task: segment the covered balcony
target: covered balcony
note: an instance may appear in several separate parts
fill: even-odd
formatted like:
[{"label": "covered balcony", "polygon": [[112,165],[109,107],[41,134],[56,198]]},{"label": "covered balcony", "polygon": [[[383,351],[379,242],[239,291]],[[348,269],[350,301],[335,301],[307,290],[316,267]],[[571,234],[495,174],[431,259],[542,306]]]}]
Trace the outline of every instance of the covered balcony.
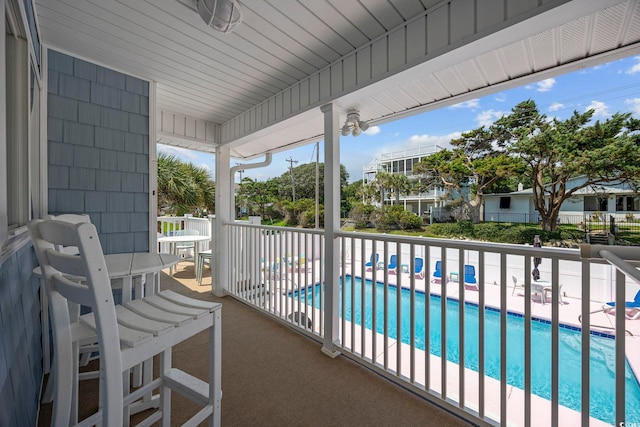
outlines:
[{"label": "covered balcony", "polygon": [[[222,300],[225,326],[223,340],[224,423],[261,421],[265,411],[273,412],[268,422],[287,424],[303,418],[338,424],[330,411],[336,395],[370,420],[426,418],[439,425],[463,421],[485,425],[618,425],[639,420],[638,398],[637,319],[624,307],[636,291],[638,250],[560,249],[349,233],[340,230],[339,182],[341,130],[348,113],[355,111],[370,124],[378,124],[640,52],[640,2],[636,0],[466,1],[240,2],[239,24],[226,34],[206,26],[198,12],[199,0],[73,2],[54,0],[0,0],[5,15],[1,58],[4,82],[0,101],[0,203],[0,425],[46,425],[46,410],[39,412],[40,393],[46,373],[40,281],[30,275],[37,263],[25,225],[29,220],[62,213],[87,213],[97,227],[105,254],[157,251],[156,142],[215,154],[216,218],[211,223],[212,274],[198,290],[203,298]],[[272,152],[324,140],[325,178],[325,229],[306,231],[233,222],[233,162],[240,160],[244,169],[269,164]],[[264,403],[253,393],[251,404],[245,406],[240,393],[254,374],[261,381]],[[292,407],[288,389],[323,379],[329,383],[305,390],[307,398]],[[180,348],[188,365],[198,352],[195,340]],[[163,285],[193,295],[194,291],[165,275]],[[542,282],[533,281],[531,272],[538,259]],[[600,312],[604,302],[615,302],[616,309]],[[359,418],[346,411],[338,420]],[[242,352],[254,352],[244,364]]]}]

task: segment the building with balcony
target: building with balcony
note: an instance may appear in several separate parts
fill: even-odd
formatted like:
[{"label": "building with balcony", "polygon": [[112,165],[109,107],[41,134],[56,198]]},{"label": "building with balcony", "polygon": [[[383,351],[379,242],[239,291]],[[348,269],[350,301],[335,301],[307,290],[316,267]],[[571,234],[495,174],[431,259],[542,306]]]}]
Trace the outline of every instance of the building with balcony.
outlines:
[{"label": "building with balcony", "polygon": [[[380,154],[367,165],[363,166],[363,185],[375,181],[377,173],[383,172],[393,174],[402,174],[408,177],[411,182],[415,182],[415,177],[413,173],[413,166],[424,158],[441,150],[442,146],[434,145]],[[441,199],[444,195],[444,189],[439,187],[435,187],[427,191],[421,192],[412,189],[408,194],[401,195],[399,203],[408,211],[423,216],[432,213],[434,208],[441,208],[445,202]],[[385,204],[395,204],[397,199],[392,195],[386,194],[384,200]]]}]

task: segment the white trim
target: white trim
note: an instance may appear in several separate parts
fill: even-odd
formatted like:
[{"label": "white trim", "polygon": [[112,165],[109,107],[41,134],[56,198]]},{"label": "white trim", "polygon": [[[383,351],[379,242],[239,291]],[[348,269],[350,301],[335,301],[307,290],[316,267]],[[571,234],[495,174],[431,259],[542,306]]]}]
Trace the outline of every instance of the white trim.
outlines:
[{"label": "white trim", "polygon": [[[0,254],[4,254],[9,245],[5,248],[8,236],[8,211],[7,188],[8,183],[7,174],[7,156],[6,97],[6,30],[5,26],[9,15],[8,6],[4,0],[0,0],[0,10],[2,14],[0,25],[0,248],[4,248]],[[4,260],[4,255],[0,255],[0,261]]]},{"label": "white trim", "polygon": [[[31,241],[26,225],[12,230],[7,240],[5,245],[0,248],[0,265],[2,265],[9,257],[15,253],[24,246]],[[1,3],[4,0],[0,0]]]},{"label": "white trim", "polygon": [[41,172],[40,177],[40,195],[41,211],[40,213],[43,217],[49,214],[48,207],[48,101],[48,48],[42,48],[41,69],[42,77],[40,111],[40,168]]},{"label": "white trim", "polygon": [[149,184],[149,252],[153,253],[157,253],[157,234],[156,230],[157,224],[157,191],[158,187],[157,172],[156,112],[156,93],[157,85],[155,81],[149,81],[149,94],[148,98],[149,106],[148,110],[149,116],[149,138],[148,142],[149,168],[149,175],[148,173]]}]

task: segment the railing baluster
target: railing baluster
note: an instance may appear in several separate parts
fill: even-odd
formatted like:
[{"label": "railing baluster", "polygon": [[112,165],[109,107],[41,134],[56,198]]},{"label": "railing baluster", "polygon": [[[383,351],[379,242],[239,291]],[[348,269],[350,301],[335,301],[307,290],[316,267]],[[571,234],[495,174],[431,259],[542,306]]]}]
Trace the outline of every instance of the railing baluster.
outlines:
[{"label": "railing baluster", "polygon": [[479,416],[482,420],[485,416],[485,337],[484,333],[485,329],[485,279],[484,270],[485,260],[484,258],[485,252],[480,250],[479,255],[479,264],[481,271],[478,286],[479,297],[478,300],[478,379],[479,377],[478,386],[479,403],[478,406]]},{"label": "railing baluster", "polygon": [[[367,287],[365,267],[366,260],[365,255],[366,245],[366,241],[362,240],[360,242],[360,254],[361,258],[360,267],[360,274],[361,296],[360,319],[361,355],[363,359],[366,359],[366,336],[365,331],[366,323],[366,318],[365,313],[368,307],[366,300],[366,289]],[[352,237],[352,254],[355,254],[355,238]],[[354,261],[352,258],[352,269],[355,269],[354,265]],[[372,284],[372,290],[375,291],[375,284]],[[352,287],[354,282],[352,278]]]},{"label": "railing baluster", "polygon": [[[559,399],[559,288],[559,263],[557,258],[551,259],[552,267],[552,311],[551,350],[551,395],[552,413],[551,423],[553,427],[557,427],[559,420],[559,411],[558,407]],[[546,299],[544,291],[541,298]]]},{"label": "railing baluster", "polygon": [[590,262],[583,260],[581,263],[582,279],[581,296],[582,300],[581,307],[582,321],[581,344],[582,357],[581,376],[581,424],[585,426],[589,424],[590,406],[590,351],[591,337],[589,325],[591,324],[590,303],[591,299],[589,281],[588,279],[591,277],[590,266]]},{"label": "railing baluster", "polygon": [[[507,425],[507,345],[506,339],[507,335],[507,300],[506,287],[503,285],[500,291],[500,373],[500,423],[503,425]],[[500,253],[500,260],[501,272],[500,283],[502,284],[506,283],[506,273],[507,257],[505,252]]]},{"label": "railing baluster", "polygon": [[[532,383],[531,379],[532,371],[531,367],[532,359],[532,347],[531,343],[532,333],[532,320],[531,303],[527,303],[525,306],[524,331],[524,362],[525,366],[524,375],[524,387],[525,393],[524,397],[525,413],[525,426],[531,426],[531,403]],[[525,301],[530,302],[531,300],[531,288],[530,284],[531,278],[531,274],[526,274],[525,285]],[[524,268],[525,272],[531,271],[531,264],[532,260],[530,256],[524,257]]]},{"label": "railing baluster", "polygon": [[[377,240],[372,240],[372,252],[373,256],[372,275],[372,325],[371,329],[372,345],[372,352],[371,359],[374,366],[377,362],[377,294],[377,274],[378,268],[375,254],[377,254]],[[385,256],[383,252],[383,261]]]},{"label": "railing baluster", "polygon": [[[410,382],[415,384],[415,354],[416,348],[415,343],[416,339],[415,326],[416,320],[415,311],[416,307],[415,282],[415,246],[411,243],[410,248],[409,273],[410,271],[410,310],[409,312],[410,322],[409,326],[410,330]],[[399,348],[402,341],[399,338]],[[400,301],[400,294],[398,298]]]},{"label": "railing baluster", "polygon": [[459,397],[458,406],[463,409],[465,400],[464,395],[465,386],[464,357],[464,329],[465,289],[466,270],[465,257],[465,252],[463,249],[459,249],[458,254],[458,281],[459,294],[458,309],[458,359],[458,374],[459,376],[458,381]]},{"label": "railing baluster", "polygon": [[388,350],[389,346],[388,339],[388,330],[389,326],[388,319],[388,289],[389,277],[388,270],[387,257],[389,253],[388,246],[388,242],[384,241],[383,259],[384,263],[384,277],[383,300],[383,307],[384,345],[384,369],[387,370],[388,368]]},{"label": "railing baluster", "polygon": [[429,391],[431,389],[430,380],[431,379],[430,374],[431,364],[430,362],[431,346],[430,334],[431,326],[430,318],[431,314],[431,275],[432,277],[430,258],[431,260],[431,251],[430,246],[425,245],[425,311],[424,315],[425,317],[424,330],[425,350],[424,348],[425,356],[425,374],[424,383],[425,391]]},{"label": "railing baluster", "polygon": [[447,306],[447,282],[448,278],[447,271],[447,257],[446,248],[441,247],[441,286],[441,344],[441,398],[446,401],[447,397],[447,348],[446,339],[447,321],[446,316]]},{"label": "railing baluster", "polygon": [[402,247],[400,243],[396,243],[397,262],[396,263],[396,337],[396,372],[398,376],[402,375],[402,328],[401,330],[402,322],[402,303],[401,299],[402,279]]}]

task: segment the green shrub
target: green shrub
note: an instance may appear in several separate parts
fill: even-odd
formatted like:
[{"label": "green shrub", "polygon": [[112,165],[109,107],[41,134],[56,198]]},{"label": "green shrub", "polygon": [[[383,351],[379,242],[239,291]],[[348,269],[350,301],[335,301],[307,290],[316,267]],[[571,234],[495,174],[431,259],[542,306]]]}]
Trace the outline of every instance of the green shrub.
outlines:
[{"label": "green shrub", "polygon": [[373,205],[361,203],[357,203],[351,210],[349,214],[349,218],[353,221],[356,228],[364,228],[368,227],[371,221],[371,216],[375,209]]},{"label": "green shrub", "polygon": [[408,211],[404,211],[399,220],[399,225],[401,229],[406,230],[413,230],[422,229],[423,222],[421,217]]}]

